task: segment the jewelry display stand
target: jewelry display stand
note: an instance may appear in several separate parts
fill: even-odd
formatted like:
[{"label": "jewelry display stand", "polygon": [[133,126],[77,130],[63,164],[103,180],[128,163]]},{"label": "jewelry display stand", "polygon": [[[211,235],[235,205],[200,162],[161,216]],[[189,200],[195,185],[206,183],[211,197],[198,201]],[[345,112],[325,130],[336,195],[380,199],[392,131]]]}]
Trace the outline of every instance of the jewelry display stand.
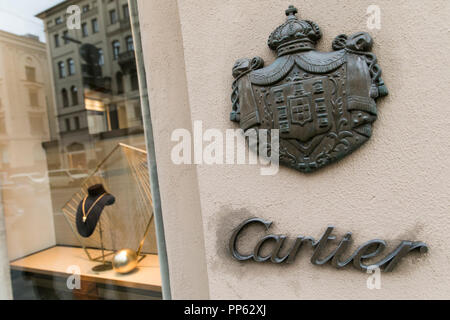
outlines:
[{"label": "jewelry display stand", "polygon": [[100,272],[109,270],[113,269],[112,264],[110,261],[106,261],[105,256],[105,252],[103,240],[103,235],[101,223],[100,221],[98,227],[99,229],[101,245],[102,259],[101,264],[97,265],[92,268],[92,270],[96,272]]},{"label": "jewelry display stand", "polygon": [[[81,187],[63,207],[62,212],[72,231],[79,242],[89,260],[101,263],[94,267],[92,271],[104,271],[113,269],[109,258],[117,250],[129,247],[135,248],[140,262],[145,256],[142,250],[153,220],[153,211],[147,160],[147,152],[141,149],[121,143],[118,143],[96,167],[92,173],[82,182]],[[122,187],[113,182],[109,183],[111,179],[109,172],[115,170],[108,167],[114,167],[114,162],[122,162],[125,158],[132,178],[131,185],[137,189],[132,195],[137,198],[132,200],[135,205],[134,210],[126,210],[129,217],[118,226],[116,219],[125,213],[118,214],[116,204],[104,209],[95,232],[88,238],[81,238],[76,229],[76,211],[79,203],[87,194],[87,190],[91,185],[102,184],[109,193],[115,185],[118,190],[110,193],[124,192]],[[116,233],[124,229],[124,223],[128,224],[128,232],[120,238],[117,238]],[[88,251],[92,249],[101,249],[101,255],[95,256]],[[122,197],[119,201],[124,202],[129,199]],[[105,231],[109,231],[107,239],[105,239]],[[131,179],[126,175],[127,180]]]}]

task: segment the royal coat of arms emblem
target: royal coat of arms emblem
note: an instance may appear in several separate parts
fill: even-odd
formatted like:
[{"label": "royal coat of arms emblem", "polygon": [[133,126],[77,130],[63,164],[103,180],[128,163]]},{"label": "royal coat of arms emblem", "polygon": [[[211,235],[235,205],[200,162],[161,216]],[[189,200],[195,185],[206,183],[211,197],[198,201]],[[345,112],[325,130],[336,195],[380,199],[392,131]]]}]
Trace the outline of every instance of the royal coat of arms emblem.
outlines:
[{"label": "royal coat of arms emblem", "polygon": [[377,58],[371,51],[373,40],[367,32],[360,32],[350,36],[342,34],[337,36],[332,43],[333,52],[319,52],[314,48],[322,35],[319,26],[315,22],[297,19],[297,9],[291,5],[286,11],[287,21],[276,29],[269,37],[268,42],[269,47],[276,52],[278,57],[270,66],[264,68],[264,61],[259,57],[237,60],[233,68],[232,105],[231,120],[239,123],[242,130],[257,129],[279,129],[279,162],[290,167],[305,173],[313,172],[348,155],[367,141],[372,133],[372,124],[377,118],[376,100],[389,94],[381,76],[381,69],[377,63]]}]

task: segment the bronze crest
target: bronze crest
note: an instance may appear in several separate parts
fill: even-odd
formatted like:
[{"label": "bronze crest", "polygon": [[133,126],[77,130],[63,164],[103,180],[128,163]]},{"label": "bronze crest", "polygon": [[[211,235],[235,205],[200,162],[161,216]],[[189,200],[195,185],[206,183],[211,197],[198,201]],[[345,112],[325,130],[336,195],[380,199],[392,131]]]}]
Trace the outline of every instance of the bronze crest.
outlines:
[{"label": "bronze crest", "polygon": [[319,52],[314,48],[322,35],[318,25],[310,20],[301,20],[296,17],[297,9],[291,5],[286,11],[287,21],[276,29],[269,37],[268,44],[271,49],[277,52],[277,58],[269,67],[264,67],[264,62],[259,56],[252,59],[238,59],[233,68],[232,105],[231,120],[240,123],[240,127],[245,131],[251,129],[279,129],[279,162],[304,173],[315,171],[346,156],[358,148],[368,140],[372,133],[372,124],[377,118],[376,99],[387,95],[388,91],[381,77],[381,69],[377,63],[377,58],[371,51],[373,40],[367,32],[360,32],[351,36],[337,35],[332,44],[333,52]]}]

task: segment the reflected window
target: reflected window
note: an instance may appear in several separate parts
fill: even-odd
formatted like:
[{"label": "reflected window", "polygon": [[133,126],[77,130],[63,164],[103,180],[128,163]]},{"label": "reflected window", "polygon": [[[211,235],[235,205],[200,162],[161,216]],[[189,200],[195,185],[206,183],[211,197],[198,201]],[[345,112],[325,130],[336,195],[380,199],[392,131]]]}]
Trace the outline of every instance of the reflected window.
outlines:
[{"label": "reflected window", "polygon": [[84,5],[82,8],[82,12],[84,13],[89,11],[90,7],[89,5]]},{"label": "reflected window", "polygon": [[69,102],[67,90],[64,87],[61,92],[62,100],[64,109],[65,108],[69,106]]},{"label": "reflected window", "polygon": [[67,30],[63,32],[63,38],[62,36],[64,43],[64,44],[68,44],[69,42],[67,39],[68,35],[68,31]]},{"label": "reflected window", "polygon": [[88,35],[88,30],[87,23],[83,23],[81,27],[82,31],[82,35],[83,37],[87,37]]},{"label": "reflected window", "polygon": [[98,21],[97,19],[93,19],[91,23],[92,23],[92,31],[93,33],[97,33],[99,32],[99,28]]},{"label": "reflected window", "polygon": [[26,76],[26,80],[31,82],[35,82],[36,80],[36,69],[32,67],[27,67],[29,66],[25,67]]},{"label": "reflected window", "polygon": [[62,62],[58,62],[58,68],[59,78],[65,78],[66,76],[65,70],[65,66],[64,62],[60,61]]},{"label": "reflected window", "polygon": [[69,75],[74,75],[75,73],[75,64],[73,59],[71,58],[67,60]]},{"label": "reflected window", "polygon": [[112,42],[113,56],[114,59],[117,60],[120,53],[120,45],[119,41],[116,40]]},{"label": "reflected window", "polygon": [[61,22],[63,22],[61,17],[57,17],[55,20],[55,24],[58,25],[63,23]]},{"label": "reflected window", "polygon": [[71,94],[72,104],[73,106],[78,105],[78,91],[77,87],[73,86],[71,88]]},{"label": "reflected window", "polygon": [[60,45],[60,41],[59,36],[60,35],[56,34],[54,36],[54,43],[55,47],[59,47]]},{"label": "reflected window", "polygon": [[136,72],[135,72],[130,75],[130,80],[131,88],[134,92],[134,90],[138,90],[139,88],[139,86],[138,77]]},{"label": "reflected window", "polygon": [[103,66],[104,64],[104,56],[103,49],[99,49],[98,51],[99,55],[99,60],[98,62],[100,66]]},{"label": "reflected window", "polygon": [[80,121],[79,117],[75,117],[74,119],[75,125],[75,130],[79,130],[80,128]]},{"label": "reflected window", "polygon": [[123,13],[124,19],[129,20],[130,17],[128,4],[124,4],[122,8],[123,8]]},{"label": "reflected window", "polygon": [[116,10],[110,10],[109,13],[110,20],[110,24],[114,24],[117,23],[117,14]]},{"label": "reflected window", "polygon": [[109,118],[108,116],[109,124],[109,129],[111,130],[115,130],[119,129],[119,120],[117,107],[115,104],[111,104],[109,107]]},{"label": "reflected window", "polygon": [[71,119],[67,118],[66,117],[65,122],[66,131],[71,131],[71,125],[70,120]]},{"label": "reflected window", "polygon": [[127,38],[126,36],[125,42],[126,40],[127,51],[134,51],[134,45],[132,36],[128,36]]},{"label": "reflected window", "polygon": [[39,106],[38,97],[38,92],[34,90],[29,90],[29,94],[30,106],[34,107],[38,107]]},{"label": "reflected window", "polygon": [[87,167],[87,161],[86,154],[84,145],[80,143],[75,142],[67,147],[68,155],[67,153],[68,161],[68,167],[72,169],[67,171],[67,173],[72,176],[79,176],[84,177],[87,173],[83,170],[79,170]]},{"label": "reflected window", "polygon": [[123,74],[121,72],[117,72],[116,77],[117,88],[117,92],[118,94],[122,94],[124,91]]}]

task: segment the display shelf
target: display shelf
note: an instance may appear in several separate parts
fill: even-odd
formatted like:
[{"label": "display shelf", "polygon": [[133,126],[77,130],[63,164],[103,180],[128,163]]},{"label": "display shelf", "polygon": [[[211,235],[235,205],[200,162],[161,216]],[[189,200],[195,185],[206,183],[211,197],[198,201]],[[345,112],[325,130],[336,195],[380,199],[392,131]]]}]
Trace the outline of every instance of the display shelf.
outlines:
[{"label": "display shelf", "polygon": [[[10,265],[12,270],[28,272],[59,277],[68,277],[72,274],[71,267],[75,266],[79,267],[81,280],[100,283],[129,288],[161,292],[161,281],[158,256],[149,254],[140,262],[137,269],[130,273],[125,275],[117,273],[113,270],[102,272],[94,272],[91,268],[100,263],[88,259],[82,248],[56,246],[14,261]],[[96,255],[101,255],[101,251],[94,249],[88,249]]]}]

